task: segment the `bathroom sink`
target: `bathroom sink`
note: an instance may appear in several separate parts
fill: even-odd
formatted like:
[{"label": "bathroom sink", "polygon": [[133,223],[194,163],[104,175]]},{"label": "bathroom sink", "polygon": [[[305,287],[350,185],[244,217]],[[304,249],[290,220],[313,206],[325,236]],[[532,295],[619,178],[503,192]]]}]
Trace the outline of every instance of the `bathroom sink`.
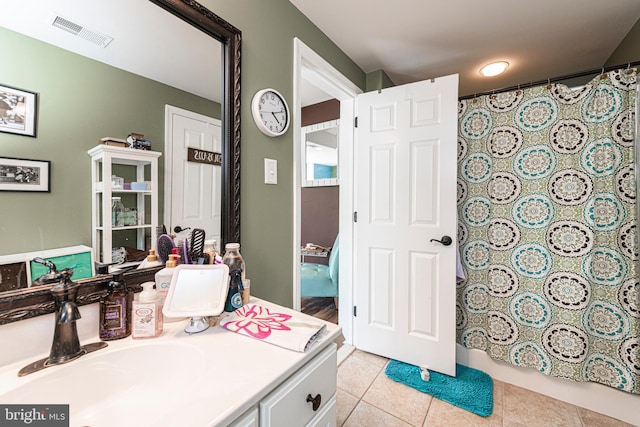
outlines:
[{"label": "bathroom sink", "polygon": [[[0,404],[21,404],[28,410],[29,406],[61,404],[69,406],[69,427],[131,427],[135,426],[174,427],[178,426],[209,427],[227,426],[249,412],[255,411],[261,400],[322,351],[322,345],[327,345],[340,335],[340,327],[327,324],[328,334],[309,350],[302,352],[293,351],[222,328],[219,324],[199,333],[187,334],[184,330],[188,321],[165,322],[162,336],[152,339],[136,340],[131,337],[109,341],[107,347],[84,355],[70,362],[53,366],[19,377],[18,372],[27,365],[45,357],[47,353],[40,353],[0,367]],[[292,310],[252,297],[251,303],[259,303],[278,312],[296,314]],[[98,338],[94,335],[84,339],[83,345],[95,342]],[[97,310],[85,317],[97,316]],[[0,426],[4,420],[0,412]]]},{"label": "bathroom sink", "polygon": [[205,355],[201,348],[190,343],[169,341],[159,342],[146,341],[119,348],[109,347],[66,364],[48,368],[36,374],[22,378],[16,387],[9,392],[0,395],[0,401],[4,404],[32,404],[36,403],[55,404],[68,404],[73,425],[94,426],[157,425],[168,415],[173,413],[189,399],[190,394],[201,388],[201,375],[205,370]]}]

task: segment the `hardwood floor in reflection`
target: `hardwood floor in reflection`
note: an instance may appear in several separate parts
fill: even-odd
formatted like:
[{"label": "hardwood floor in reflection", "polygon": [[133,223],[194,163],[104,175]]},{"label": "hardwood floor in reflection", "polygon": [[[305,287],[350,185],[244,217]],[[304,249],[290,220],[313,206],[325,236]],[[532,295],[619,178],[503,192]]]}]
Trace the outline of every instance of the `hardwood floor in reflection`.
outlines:
[{"label": "hardwood floor in reflection", "polygon": [[336,324],[338,324],[338,310],[334,302],[334,298],[330,297],[315,297],[313,298],[301,298],[301,311],[304,313],[323,320]]}]

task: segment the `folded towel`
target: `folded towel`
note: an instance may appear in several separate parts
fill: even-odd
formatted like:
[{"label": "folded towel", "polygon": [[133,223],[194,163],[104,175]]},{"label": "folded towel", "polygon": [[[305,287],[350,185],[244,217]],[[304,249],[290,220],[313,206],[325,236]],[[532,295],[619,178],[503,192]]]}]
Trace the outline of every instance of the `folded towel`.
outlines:
[{"label": "folded towel", "polygon": [[272,311],[266,307],[256,304],[248,304],[220,319],[219,324],[226,329],[288,349],[296,351],[303,352],[312,345],[325,330],[326,326],[319,322],[309,321],[306,317]]}]

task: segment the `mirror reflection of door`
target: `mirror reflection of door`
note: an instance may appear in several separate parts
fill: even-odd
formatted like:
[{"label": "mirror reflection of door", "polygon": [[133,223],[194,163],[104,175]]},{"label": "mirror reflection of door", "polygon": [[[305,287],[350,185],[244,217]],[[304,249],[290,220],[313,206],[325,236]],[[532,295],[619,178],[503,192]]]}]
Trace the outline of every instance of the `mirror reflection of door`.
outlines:
[{"label": "mirror reflection of door", "polygon": [[[181,235],[189,236],[192,229],[205,229],[207,239],[215,239],[219,248],[221,228],[221,166],[214,161],[206,161],[214,153],[220,154],[222,149],[220,120],[175,107],[166,105],[165,174],[165,224],[169,231],[175,231],[176,227],[188,230]],[[188,154],[190,149],[202,154],[191,158]]]},{"label": "mirror reflection of door", "polygon": [[303,106],[301,115],[302,137],[300,170],[302,187],[301,192],[301,277],[300,282],[301,312],[338,324],[337,248],[335,244],[339,229],[338,128],[340,113],[340,102],[309,84],[304,87],[302,99]]}]

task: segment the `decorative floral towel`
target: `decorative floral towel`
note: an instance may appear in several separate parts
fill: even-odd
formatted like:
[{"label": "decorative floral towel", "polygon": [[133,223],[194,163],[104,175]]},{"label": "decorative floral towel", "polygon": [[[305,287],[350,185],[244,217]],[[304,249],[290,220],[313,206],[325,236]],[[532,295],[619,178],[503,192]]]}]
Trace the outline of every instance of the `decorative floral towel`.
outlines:
[{"label": "decorative floral towel", "polygon": [[267,307],[256,304],[248,304],[227,315],[220,320],[220,325],[226,329],[288,349],[296,351],[303,352],[313,344],[326,328],[324,324],[317,322],[311,322],[301,316],[294,316],[289,314],[273,311]]}]

